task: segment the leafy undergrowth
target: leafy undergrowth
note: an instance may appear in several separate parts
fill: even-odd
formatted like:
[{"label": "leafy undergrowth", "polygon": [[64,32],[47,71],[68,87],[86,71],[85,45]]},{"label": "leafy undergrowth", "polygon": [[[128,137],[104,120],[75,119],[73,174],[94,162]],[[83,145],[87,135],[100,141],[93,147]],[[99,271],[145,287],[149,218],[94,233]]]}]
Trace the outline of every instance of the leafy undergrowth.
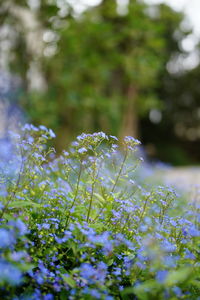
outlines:
[{"label": "leafy undergrowth", "polygon": [[138,141],[131,137],[125,137],[123,144],[124,151],[118,151],[118,138],[101,133],[79,135],[67,153],[65,150],[58,159],[55,155],[54,150],[46,146],[48,140],[55,137],[54,133],[43,126],[37,128],[32,125],[25,125],[20,135],[11,133],[9,139],[2,144],[0,158],[0,216],[1,220],[0,231],[0,299],[42,299],[46,300],[59,299],[145,299],[199,299],[200,291],[200,269],[199,258],[200,230],[200,208],[197,203],[189,204],[178,198],[170,188],[141,184],[137,183],[136,169],[139,168],[140,159],[137,154]]}]

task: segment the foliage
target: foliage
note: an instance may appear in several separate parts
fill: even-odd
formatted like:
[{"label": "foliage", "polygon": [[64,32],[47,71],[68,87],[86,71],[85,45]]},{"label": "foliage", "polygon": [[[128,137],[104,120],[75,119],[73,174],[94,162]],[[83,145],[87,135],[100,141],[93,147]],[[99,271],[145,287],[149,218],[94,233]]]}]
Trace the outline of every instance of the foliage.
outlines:
[{"label": "foliage", "polygon": [[[9,0],[7,4],[2,5],[2,15],[0,19],[3,25],[7,23],[12,33],[10,54],[8,60],[12,72],[18,73],[23,80],[24,88],[24,97],[21,97],[21,102],[33,122],[37,124],[43,123],[55,129],[58,134],[57,143],[57,148],[62,149],[64,144],[81,131],[94,131],[101,130],[121,137],[128,135],[139,136],[141,123],[139,118],[148,118],[149,111],[153,108],[163,109],[165,105],[164,97],[157,90],[166,74],[166,64],[173,55],[181,52],[179,45],[181,40],[188,34],[180,30],[180,25],[183,19],[183,15],[174,11],[166,5],[149,6],[142,1],[133,0],[129,2],[126,13],[120,13],[115,0],[102,0],[98,6],[88,7],[85,11],[78,15],[74,8],[70,5],[71,1],[38,1],[38,8],[33,9],[31,5],[32,1],[25,1]],[[43,92],[36,90],[30,90],[30,83],[42,76],[47,88]],[[31,25],[26,28],[19,15],[24,11],[29,14],[37,26],[31,29]],[[37,32],[35,51],[32,43],[26,41],[34,39],[33,33]],[[38,69],[38,74],[30,71],[34,68]],[[63,141],[67,131],[67,138],[65,143]]]},{"label": "foliage", "polygon": [[[157,146],[153,156],[160,159],[162,161],[167,161],[175,165],[192,165],[199,164],[200,155],[199,150],[199,135],[200,137],[199,129],[200,107],[198,81],[200,69],[198,65],[197,67],[191,70],[185,71],[180,74],[177,73],[173,74],[166,73],[164,79],[160,83],[159,93],[165,102],[166,106],[162,114],[162,120],[159,124],[153,124],[147,120],[143,120],[141,126],[142,130],[143,142],[146,144],[153,144]],[[165,136],[165,139],[161,139],[161,136]],[[155,132],[152,135],[148,132]]]},{"label": "foliage", "polygon": [[55,157],[54,150],[46,146],[48,140],[55,137],[54,132],[43,126],[37,127],[26,124],[20,135],[10,134],[10,150],[2,152],[1,167],[1,204],[0,249],[1,255],[0,294],[2,299],[110,299],[198,299],[200,290],[199,283],[199,244],[200,240],[199,221],[200,212],[198,203],[188,204],[177,198],[173,190],[160,186],[151,187],[144,184],[138,185],[135,171],[141,159],[136,150],[140,142],[129,136],[123,140],[124,152],[119,152],[117,138],[100,132],[92,134],[81,134],[72,144],[68,151],[64,151],[60,157]]},{"label": "foliage", "polygon": [[168,121],[169,126],[174,129],[172,134],[183,144],[188,153],[192,153],[192,158],[190,158],[193,163],[198,162],[200,157],[199,154],[199,140],[200,134],[199,130],[200,108],[198,81],[200,69],[199,65],[195,69],[191,70],[180,75],[174,75],[167,83],[165,87],[165,96],[168,103],[165,118],[167,121],[167,116],[169,113],[172,117]]}]

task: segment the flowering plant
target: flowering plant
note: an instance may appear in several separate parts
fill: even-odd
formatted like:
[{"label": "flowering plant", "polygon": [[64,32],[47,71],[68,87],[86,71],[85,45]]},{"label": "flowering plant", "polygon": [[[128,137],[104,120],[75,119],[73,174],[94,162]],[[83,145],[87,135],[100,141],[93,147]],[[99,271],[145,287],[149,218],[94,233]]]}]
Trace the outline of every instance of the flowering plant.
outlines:
[{"label": "flowering plant", "polygon": [[1,192],[0,197],[0,254],[0,293],[1,299],[110,299],[198,299],[200,292],[199,264],[200,222],[200,207],[196,202],[189,204],[178,198],[172,188],[142,185],[137,184],[136,168],[141,160],[136,151],[140,142],[132,137],[124,137],[123,150],[119,150],[118,139],[114,136],[109,136],[102,132],[91,134],[81,134],[72,144],[68,151],[63,151],[62,156],[56,157],[54,149],[46,147],[48,140],[55,137],[53,131],[41,126],[25,125],[21,134],[10,134],[9,151],[3,151],[0,167]]}]

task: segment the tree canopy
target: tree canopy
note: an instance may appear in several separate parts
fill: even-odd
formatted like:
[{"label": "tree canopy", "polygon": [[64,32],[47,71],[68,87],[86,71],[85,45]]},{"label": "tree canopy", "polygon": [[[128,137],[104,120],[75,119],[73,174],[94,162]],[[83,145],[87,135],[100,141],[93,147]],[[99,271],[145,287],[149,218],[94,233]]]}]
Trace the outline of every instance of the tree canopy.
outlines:
[{"label": "tree canopy", "polygon": [[[120,11],[116,0],[102,0],[99,5],[89,7],[79,14],[68,1],[37,1],[38,6],[34,6],[32,1],[24,1],[10,0],[1,6],[0,24],[2,30],[6,25],[9,29],[9,34],[13,34],[10,40],[8,64],[11,71],[17,73],[22,78],[24,94],[21,101],[33,121],[38,124],[42,123],[55,129],[60,139],[60,148],[75,135],[83,131],[89,131],[102,130],[119,136],[130,135],[143,137],[142,120],[147,120],[149,112],[153,109],[166,110],[167,99],[166,99],[163,84],[170,76],[166,68],[167,64],[172,57],[184,51],[179,46],[180,42],[189,32],[181,30],[180,24],[183,20],[183,14],[174,11],[166,5],[149,6],[142,1],[129,1],[126,11]],[[173,107],[179,104],[174,100]]]}]

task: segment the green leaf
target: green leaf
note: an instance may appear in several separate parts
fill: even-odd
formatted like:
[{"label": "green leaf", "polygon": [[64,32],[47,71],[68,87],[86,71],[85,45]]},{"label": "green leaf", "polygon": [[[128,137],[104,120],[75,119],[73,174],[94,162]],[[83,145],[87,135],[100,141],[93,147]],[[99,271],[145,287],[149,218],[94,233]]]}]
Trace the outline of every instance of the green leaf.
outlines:
[{"label": "green leaf", "polygon": [[71,288],[75,288],[76,287],[76,283],[74,279],[73,279],[71,275],[68,274],[64,275],[65,274],[61,275],[65,283],[67,283]]},{"label": "green leaf", "polygon": [[21,200],[19,201],[15,201],[10,204],[10,207],[17,208],[30,207],[30,206],[39,208],[40,206],[41,208],[41,204],[36,203],[28,200]]},{"label": "green leaf", "polygon": [[[123,293],[126,295],[127,294],[133,293],[133,292],[137,295],[138,299],[144,300],[153,299],[155,299],[152,297],[156,296],[158,292],[161,288],[161,286],[154,280],[149,280],[141,284],[134,288],[129,288],[125,289]],[[149,297],[150,295],[152,296],[151,298]]]},{"label": "green leaf", "polygon": [[35,269],[35,265],[27,263],[23,263],[23,264],[18,265],[19,269],[24,272],[26,272],[33,269],[34,267]]},{"label": "green leaf", "polygon": [[167,276],[166,281],[165,279],[165,284],[168,286],[172,286],[183,282],[190,277],[191,273],[192,273],[192,269],[188,267],[186,268],[182,268],[178,270],[171,271]]},{"label": "green leaf", "polygon": [[101,202],[105,202],[106,200],[104,197],[97,193],[94,193],[94,194]]}]

